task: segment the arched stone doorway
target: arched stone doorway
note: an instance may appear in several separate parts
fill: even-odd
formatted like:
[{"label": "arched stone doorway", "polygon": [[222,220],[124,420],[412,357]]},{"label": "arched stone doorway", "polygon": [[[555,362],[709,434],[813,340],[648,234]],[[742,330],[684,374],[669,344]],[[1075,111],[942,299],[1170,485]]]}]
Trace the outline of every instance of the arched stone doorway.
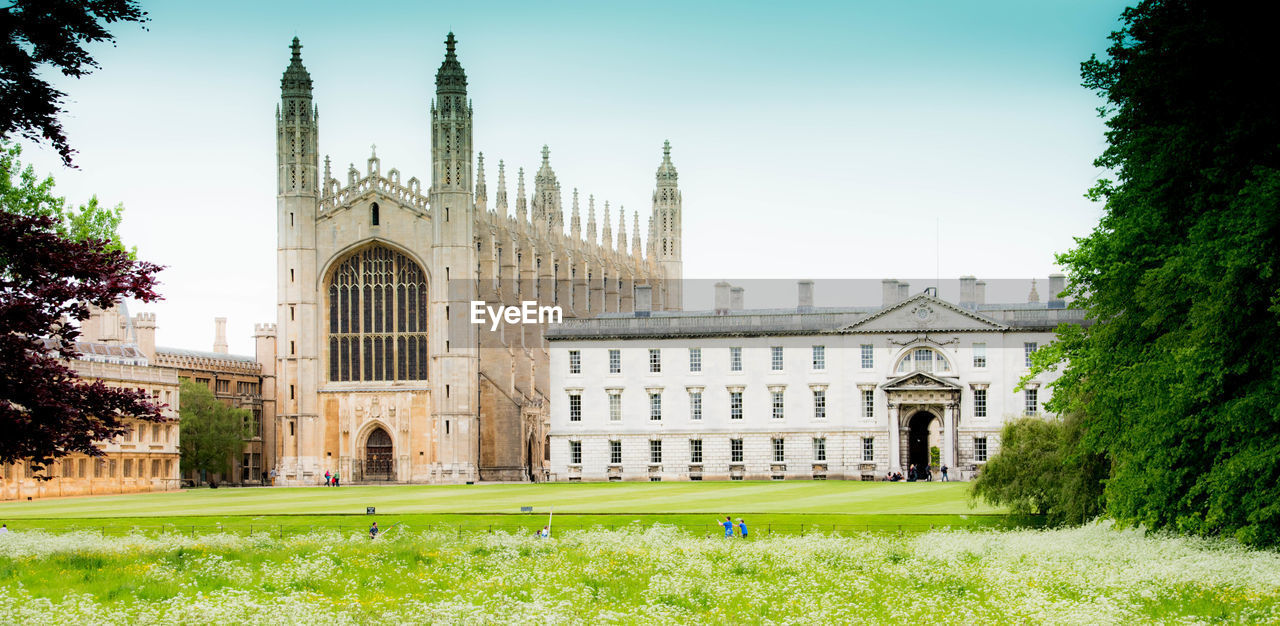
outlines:
[{"label": "arched stone doorway", "polygon": [[371,431],[366,441],[365,449],[364,476],[365,480],[378,480],[389,481],[393,479],[393,448],[391,436],[380,426]]},{"label": "arched stone doorway", "polygon": [[921,410],[916,412],[909,418],[908,427],[908,452],[906,461],[904,465],[904,476],[908,466],[914,464],[919,478],[923,479],[925,475],[925,468],[929,466],[931,458],[930,450],[933,446],[941,449],[942,433],[942,421],[930,411]]}]

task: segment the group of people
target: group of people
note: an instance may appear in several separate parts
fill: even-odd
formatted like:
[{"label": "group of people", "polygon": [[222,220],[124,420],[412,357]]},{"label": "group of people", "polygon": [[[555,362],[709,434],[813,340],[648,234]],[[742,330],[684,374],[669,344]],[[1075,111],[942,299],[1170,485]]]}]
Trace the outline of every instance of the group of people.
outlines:
[{"label": "group of people", "polygon": [[[924,466],[919,472],[914,464],[910,464],[905,477],[902,472],[890,472],[886,474],[885,481],[900,481],[915,482],[919,480],[928,481],[932,481],[932,473],[929,466]],[[945,482],[949,481],[948,470],[948,466],[944,465],[940,467],[941,477],[941,481]]]},{"label": "group of people", "polygon": [[736,536],[745,539],[748,537],[748,526],[742,518],[737,518],[737,525],[739,530],[739,534],[735,536],[734,529],[734,523],[731,517],[727,515],[722,522],[717,519],[717,523],[724,528],[724,538],[732,538]]},{"label": "group of people", "polygon": [[325,477],[326,481],[325,486],[337,487],[340,486],[340,481],[338,473],[336,472],[331,473],[329,470],[326,470]]}]

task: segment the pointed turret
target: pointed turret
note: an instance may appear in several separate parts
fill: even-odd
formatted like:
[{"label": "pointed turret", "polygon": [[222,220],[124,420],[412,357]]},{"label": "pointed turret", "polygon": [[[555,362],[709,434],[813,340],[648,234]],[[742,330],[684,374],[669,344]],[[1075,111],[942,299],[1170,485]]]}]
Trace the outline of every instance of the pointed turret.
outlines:
[{"label": "pointed turret", "polygon": [[663,148],[663,159],[657,171],[651,218],[654,225],[650,235],[653,239],[650,248],[650,257],[654,259],[664,278],[663,307],[668,310],[678,310],[682,308],[682,199],[677,183],[677,172],[670,158],[671,146],[667,140]]},{"label": "pointed turret", "polygon": [[278,193],[291,193],[314,194],[318,188],[318,113],[312,99],[312,81],[301,59],[301,45],[298,38],[294,37],[290,46],[291,59],[281,79],[281,103],[277,110],[278,180]]},{"label": "pointed turret", "polygon": [[619,217],[618,236],[616,250],[619,254],[625,254],[627,247],[626,227],[625,218],[625,208],[620,206]]},{"label": "pointed turret", "polygon": [[639,226],[638,211],[633,211],[633,226],[632,249],[632,255],[637,262],[642,258],[642,247]]},{"label": "pointed turret", "polygon": [[[588,216],[586,236],[586,241],[592,245],[596,245],[598,241],[597,236],[597,225],[595,211],[594,196],[589,194],[588,211]],[[576,189],[575,196],[576,198]]]},{"label": "pointed turret", "polygon": [[541,154],[542,158],[540,167],[534,178],[534,195],[532,203],[531,220],[537,227],[554,233],[563,232],[563,219],[560,203],[560,190],[556,176],[549,162],[549,146],[543,145]]},{"label": "pointed turret", "polygon": [[487,191],[484,172],[484,160],[483,153],[479,152],[477,156],[475,193],[475,201],[477,212],[487,212]]},{"label": "pointed turret", "polygon": [[612,250],[613,243],[611,219],[609,202],[606,200],[604,204],[604,208],[600,246],[606,250]]},{"label": "pointed turret", "polygon": [[581,229],[579,209],[578,190],[574,187],[572,198],[572,210],[570,228],[571,241],[575,244],[579,242],[581,238]]},{"label": "pointed turret", "polygon": [[496,210],[499,216],[506,217],[508,212],[508,200],[505,177],[505,170],[504,161],[500,159],[498,169],[498,187],[496,195]]},{"label": "pointed turret", "polygon": [[523,168],[519,168],[518,173],[516,211],[516,219],[522,228],[528,223],[528,216],[527,201],[525,191]]},{"label": "pointed turret", "polygon": [[1037,283],[1036,279],[1033,279],[1031,285],[1031,289],[1028,295],[1027,303],[1038,303],[1040,300],[1037,288]]}]

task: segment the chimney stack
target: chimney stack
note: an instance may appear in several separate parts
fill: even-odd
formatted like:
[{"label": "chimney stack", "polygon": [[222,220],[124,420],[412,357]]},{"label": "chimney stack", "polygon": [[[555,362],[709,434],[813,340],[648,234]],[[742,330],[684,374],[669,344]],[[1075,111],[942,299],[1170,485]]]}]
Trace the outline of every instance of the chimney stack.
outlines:
[{"label": "chimney stack", "polygon": [[155,335],[157,327],[155,313],[141,312],[132,318],[135,331],[137,344],[140,351],[150,360],[155,360],[156,346]]},{"label": "chimney stack", "polygon": [[636,317],[649,317],[652,307],[652,287],[649,285],[636,285],[634,289],[635,293],[634,312]]},{"label": "chimney stack", "polygon": [[898,283],[898,296],[897,301],[902,302],[906,300],[910,297],[909,288],[909,283],[904,281]]},{"label": "chimney stack", "polygon": [[975,288],[976,278],[973,276],[962,276],[960,279],[960,297],[959,306],[966,308],[974,308],[976,304]]},{"label": "chimney stack", "polygon": [[882,282],[882,307],[890,307],[898,301],[898,281],[894,279],[884,279]]},{"label": "chimney stack", "polygon": [[215,317],[215,338],[213,346],[213,352],[225,354],[228,353],[228,346],[226,338],[226,317]]},{"label": "chimney stack", "polygon": [[974,298],[975,302],[975,306],[980,306],[985,304],[986,286],[986,281],[977,281],[975,284]]},{"label": "chimney stack", "polygon": [[807,280],[798,282],[798,310],[801,312],[808,312],[813,310],[814,306],[813,302],[814,292],[814,282]]},{"label": "chimney stack", "polygon": [[731,286],[729,282],[720,281],[715,284],[714,304],[715,314],[720,315],[727,314],[730,308],[730,292]]},{"label": "chimney stack", "polygon": [[1049,275],[1049,284],[1048,307],[1052,309],[1058,309],[1065,308],[1066,304],[1063,294],[1065,290],[1065,275],[1060,273],[1056,273]]},{"label": "chimney stack", "polygon": [[743,310],[744,300],[744,287],[731,287],[730,292],[730,310],[735,311],[739,311]]}]

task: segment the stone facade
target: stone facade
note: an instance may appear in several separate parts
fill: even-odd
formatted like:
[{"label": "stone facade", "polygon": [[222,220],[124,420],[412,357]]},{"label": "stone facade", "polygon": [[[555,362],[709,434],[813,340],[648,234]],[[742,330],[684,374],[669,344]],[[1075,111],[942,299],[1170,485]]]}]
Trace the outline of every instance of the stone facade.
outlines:
[{"label": "stone facade", "polygon": [[[179,438],[178,419],[179,387],[177,370],[152,364],[140,348],[126,311],[121,307],[108,311],[97,311],[82,327],[82,340],[76,343],[82,357],[67,363],[85,381],[101,381],[108,386],[143,390],[164,406],[163,415],[170,420],[164,424],[126,420],[131,430],[123,436],[99,444],[105,455],[98,457],[76,454],[61,459],[37,475],[27,463],[9,464],[0,469],[0,500],[18,500],[45,497],[112,494],[172,490],[179,488]],[[147,314],[140,314],[143,320],[155,320]]]},{"label": "stone facade", "polygon": [[598,236],[594,196],[588,196],[585,238],[575,189],[567,233],[561,188],[544,145],[531,199],[526,196],[523,170],[518,171],[514,216],[509,214],[505,164],[499,160],[494,206],[490,209],[482,154],[473,153],[473,111],[453,35],[449,35],[430,110],[431,184],[384,166],[373,150],[362,170],[350,165],[341,181],[319,157],[319,115],[297,38],[282,81],[277,120],[278,207],[277,430],[280,434],[279,484],[319,484],[325,471],[337,471],[346,481],[441,482],[543,479],[546,475],[549,382],[548,353],[541,324],[491,330],[469,323],[470,302],[513,305],[529,300],[562,307],[565,318],[633,310],[633,286],[646,283],[658,290],[658,308],[680,309],[680,290],[666,287],[681,275],[680,196],[668,146],[657,174],[647,248],[641,244],[638,214],[633,214],[629,251],[625,215],[620,206],[616,246],[607,202]]},{"label": "stone facade", "polygon": [[[547,331],[552,347],[551,476],[553,480],[875,479],[911,467],[948,465],[952,478],[969,478],[999,447],[999,430],[1008,419],[1042,412],[1054,374],[1039,374],[1020,390],[1014,390],[1028,371],[1027,352],[1051,342],[1058,323],[1084,323],[1083,311],[1062,308],[1064,303],[986,304],[971,299],[959,304],[943,301],[930,290],[908,297],[894,284],[880,307],[814,308],[802,284],[800,305],[790,310],[736,311],[732,305],[707,312],[655,312],[572,320]],[[727,284],[718,286],[717,302],[733,300]]]},{"label": "stone facade", "polygon": [[[255,356],[229,354],[225,318],[215,318],[215,335],[212,352],[162,347],[154,347],[148,355],[152,363],[174,369],[180,378],[206,385],[216,398],[227,405],[252,411],[251,422],[246,430],[249,434],[239,454],[229,460],[230,471],[228,475],[215,474],[204,477],[218,482],[246,485],[270,484],[268,474],[279,454],[275,415],[274,371],[275,361],[275,327],[271,324],[260,324],[255,327]],[[141,334],[147,332],[140,324],[148,321],[154,329],[154,315],[141,313],[133,319]],[[195,472],[190,472],[183,478],[198,483]]]}]

